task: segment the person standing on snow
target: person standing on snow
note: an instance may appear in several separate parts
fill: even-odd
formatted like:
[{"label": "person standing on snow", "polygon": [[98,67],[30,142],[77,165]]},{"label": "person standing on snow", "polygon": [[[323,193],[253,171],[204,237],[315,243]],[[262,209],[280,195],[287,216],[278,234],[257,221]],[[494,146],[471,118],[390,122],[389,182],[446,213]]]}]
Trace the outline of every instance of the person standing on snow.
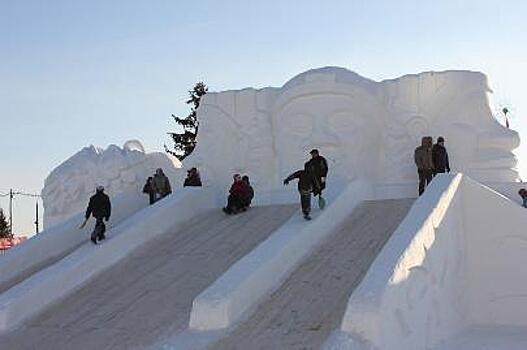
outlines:
[{"label": "person standing on snow", "polygon": [[427,136],[422,138],[421,142],[421,146],[417,147],[414,152],[414,160],[417,167],[419,182],[418,188],[419,196],[421,196],[424,191],[426,187],[431,181],[433,177],[434,170],[434,166],[432,156],[432,148],[433,144],[432,137]]},{"label": "person standing on snow", "polygon": [[96,190],[96,194],[91,197],[85,214],[85,220],[81,227],[84,227],[91,214],[96,220],[95,227],[91,235],[91,241],[95,244],[97,244],[97,240],[103,240],[106,238],[105,235],[106,227],[103,220],[108,221],[110,217],[111,213],[111,203],[109,197],[104,192],[104,186],[97,186]]},{"label": "person standing on snow", "polygon": [[518,193],[522,199],[522,206],[525,208],[527,208],[527,190],[525,188],[521,188]]},{"label": "person standing on snow", "polygon": [[447,151],[444,145],[444,138],[440,136],[437,139],[437,143],[433,145],[432,150],[432,159],[434,167],[434,176],[440,173],[450,172],[449,159]]},{"label": "person standing on snow", "polygon": [[200,187],[203,185],[202,184],[199,172],[198,172],[197,168],[193,167],[187,171],[187,177],[185,178],[183,187]]},{"label": "person standing on snow", "polygon": [[284,185],[288,185],[290,181],[294,179],[298,179],[298,190],[300,195],[300,199],[302,211],[305,220],[311,220],[310,214],[311,208],[311,194],[313,191],[313,186],[314,182],[313,180],[312,173],[308,170],[308,166],[306,162],[303,170],[299,170],[295,172],[290,175],[283,181]]},{"label": "person standing on snow", "polygon": [[161,168],[157,168],[155,176],[154,174],[153,183],[156,194],[156,201],[165,197],[172,193],[172,192],[169,180],[167,176],[166,176]]},{"label": "person standing on snow", "polygon": [[155,203],[155,196],[156,194],[153,182],[153,177],[148,177],[146,182],[143,188],[143,193],[148,194],[149,196],[149,204],[151,205]]},{"label": "person standing on snow", "polygon": [[312,189],[314,196],[319,196],[319,206],[323,209],[325,202],[322,196],[322,192],[326,187],[326,179],[328,171],[328,164],[325,158],[320,155],[318,149],[314,149],[310,151],[311,159],[305,163],[305,169],[310,173],[313,183]]}]

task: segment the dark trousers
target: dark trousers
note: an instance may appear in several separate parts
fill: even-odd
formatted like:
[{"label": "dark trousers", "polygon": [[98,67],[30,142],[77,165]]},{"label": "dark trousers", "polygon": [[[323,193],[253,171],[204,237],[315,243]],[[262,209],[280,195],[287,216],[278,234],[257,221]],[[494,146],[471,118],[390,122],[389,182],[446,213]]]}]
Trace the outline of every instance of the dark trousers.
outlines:
[{"label": "dark trousers", "polygon": [[91,235],[92,240],[94,239],[98,239],[100,240],[105,238],[104,232],[105,234],[106,228],[103,219],[104,218],[96,218],[96,223],[93,231]]},{"label": "dark trousers", "polygon": [[242,208],[243,204],[243,199],[238,196],[230,194],[228,197],[227,205],[226,209],[228,213],[232,213]]},{"label": "dark trousers", "polygon": [[151,205],[155,203],[156,199],[155,191],[154,193],[153,191],[148,193],[149,197],[149,204]]},{"label": "dark trousers", "polygon": [[431,182],[433,177],[433,173],[432,170],[418,170],[419,182],[419,186],[418,188],[419,192],[419,196],[421,196],[424,191],[426,186]]},{"label": "dark trousers", "polygon": [[309,214],[311,210],[311,191],[300,191],[300,196],[302,211],[304,215],[309,215]]}]

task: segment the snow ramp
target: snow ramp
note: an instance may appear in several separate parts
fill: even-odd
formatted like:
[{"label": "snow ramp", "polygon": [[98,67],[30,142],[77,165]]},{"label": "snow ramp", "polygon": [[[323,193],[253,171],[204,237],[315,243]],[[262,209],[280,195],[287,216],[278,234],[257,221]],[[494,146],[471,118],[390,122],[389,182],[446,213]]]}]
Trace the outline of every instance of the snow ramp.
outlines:
[{"label": "snow ramp", "polygon": [[325,239],[290,275],[280,287],[265,301],[257,309],[251,316],[223,338],[208,348],[215,349],[316,349],[320,347],[332,331],[338,327],[344,313],[350,295],[363,277],[374,259],[406,214],[413,203],[414,199],[385,200],[365,201],[358,205],[339,227],[329,234]]},{"label": "snow ramp", "polygon": [[340,326],[324,345],[324,350],[395,350],[418,349],[450,350],[495,349],[527,349],[527,273],[524,267],[527,263],[527,211],[515,202],[462,174],[437,176],[415,204],[384,247],[350,298]]},{"label": "snow ramp", "polygon": [[118,349],[143,348],[162,338],[187,327],[193,299],[236,261],[249,252],[285,222],[298,210],[297,205],[276,205],[261,207],[255,207],[244,213],[234,216],[226,216],[218,209],[210,209],[190,220],[176,230],[160,236],[146,243],[113,266],[90,280],[73,294],[53,305],[38,316],[29,319],[20,327],[4,335],[0,340],[0,348],[21,349]]}]

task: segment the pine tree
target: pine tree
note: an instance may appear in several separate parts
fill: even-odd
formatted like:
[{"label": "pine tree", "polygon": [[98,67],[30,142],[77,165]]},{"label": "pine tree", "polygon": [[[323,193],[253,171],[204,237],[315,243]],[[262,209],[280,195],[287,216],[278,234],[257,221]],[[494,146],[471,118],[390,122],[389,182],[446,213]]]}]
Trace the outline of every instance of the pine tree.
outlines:
[{"label": "pine tree", "polygon": [[10,231],[10,227],[7,219],[4,214],[3,210],[0,207],[0,238],[12,238],[12,236]]},{"label": "pine tree", "polygon": [[199,122],[197,116],[197,110],[200,104],[201,98],[208,92],[208,88],[202,81],[195,84],[193,89],[189,91],[189,98],[185,103],[192,105],[190,114],[184,118],[172,114],[172,117],[182,131],[178,132],[170,132],[168,133],[171,137],[174,143],[174,149],[170,150],[165,144],[165,151],[175,156],[180,160],[182,160],[192,153],[196,145],[196,139],[199,127]]}]

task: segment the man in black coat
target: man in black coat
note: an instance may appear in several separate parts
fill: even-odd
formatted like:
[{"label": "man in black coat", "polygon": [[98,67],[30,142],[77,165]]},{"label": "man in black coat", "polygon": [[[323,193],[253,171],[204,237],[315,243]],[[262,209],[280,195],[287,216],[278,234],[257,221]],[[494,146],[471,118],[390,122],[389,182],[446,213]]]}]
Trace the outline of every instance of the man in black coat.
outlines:
[{"label": "man in black coat", "polygon": [[97,239],[102,240],[106,238],[104,234],[106,229],[103,219],[107,221],[109,220],[111,213],[111,205],[109,197],[104,192],[104,186],[97,186],[96,190],[96,194],[91,197],[85,214],[85,223],[89,218],[91,214],[96,220],[96,224],[94,230],[91,235],[91,241],[95,244],[97,244]]},{"label": "man in black coat", "polygon": [[432,150],[432,159],[434,167],[434,176],[439,173],[450,172],[449,159],[447,151],[444,145],[444,138],[440,136],[437,140],[437,143],[433,145]]},{"label": "man in black coat", "polygon": [[305,169],[311,174],[313,181],[313,192],[315,196],[319,195],[320,196],[322,195],[322,191],[326,188],[326,179],[328,171],[328,166],[327,162],[325,158],[319,155],[319,151],[317,149],[313,149],[310,153],[311,157],[312,157],[309,161],[305,163]]},{"label": "man in black coat", "polygon": [[298,189],[300,196],[302,212],[306,220],[311,220],[310,214],[311,208],[311,194],[313,191],[313,184],[314,182],[311,173],[307,169],[307,162],[303,170],[299,170],[290,175],[283,181],[284,185],[288,185],[289,182],[294,179],[298,179]]}]

